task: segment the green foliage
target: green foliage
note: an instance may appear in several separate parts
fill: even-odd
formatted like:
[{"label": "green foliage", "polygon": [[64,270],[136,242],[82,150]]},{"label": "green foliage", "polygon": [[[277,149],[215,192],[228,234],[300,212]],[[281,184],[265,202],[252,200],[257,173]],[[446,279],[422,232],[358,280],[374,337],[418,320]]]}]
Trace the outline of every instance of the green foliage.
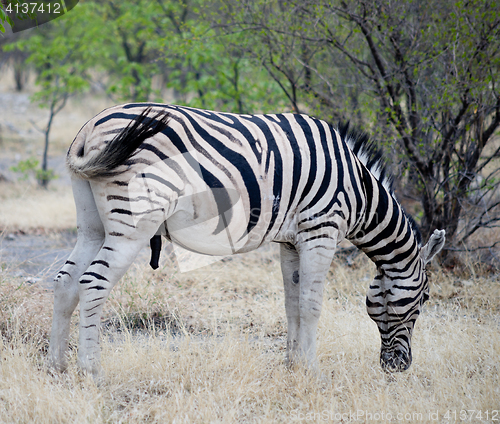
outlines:
[{"label": "green foliage", "polygon": [[157,44],[159,35],[157,31],[162,27],[163,19],[159,18],[161,10],[156,2],[140,0],[133,2],[118,2],[109,0],[101,2],[89,2],[87,6],[93,10],[90,19],[81,25],[95,29],[97,33],[93,41],[92,53],[95,69],[107,75],[109,79],[106,84],[108,92],[122,101],[146,101],[151,100],[151,96],[156,94],[152,88],[152,78],[159,73]]},{"label": "green foliage", "polygon": [[88,70],[93,64],[91,55],[88,49],[88,43],[95,39],[97,34],[80,25],[81,21],[90,18],[87,7],[77,7],[70,13],[43,26],[30,37],[19,41],[6,47],[7,50],[16,48],[29,54],[28,63],[32,64],[37,71],[37,83],[39,90],[33,95],[33,100],[41,103],[41,107],[50,107],[50,103],[56,99],[60,101],[64,98],[72,94],[85,91],[89,87]]},{"label": "green foliage", "polygon": [[[12,27],[13,23],[10,17],[7,15],[4,4],[0,1],[0,32],[5,33],[5,29],[4,24],[7,23]],[[18,0],[11,0],[10,3],[13,4],[19,3],[22,1]]]},{"label": "green foliage", "polygon": [[53,169],[46,169],[40,168],[35,170],[35,177],[40,186],[44,186],[48,185],[49,182],[55,179],[59,178],[59,176],[55,173]]},{"label": "green foliage", "polygon": [[40,161],[33,157],[28,158],[28,159],[18,162],[18,164],[11,167],[9,169],[14,172],[22,174],[20,180],[28,180],[33,175],[37,181],[45,180],[50,181],[58,178],[53,169],[44,170],[39,167]]},{"label": "green foliage", "polygon": [[29,62],[38,70],[37,82],[39,89],[32,99],[49,107],[49,99],[87,90],[91,80],[96,79],[117,101],[162,101],[160,89],[153,89],[153,78],[159,80],[160,85],[172,89],[175,97],[181,102],[192,106],[239,112],[267,112],[285,108],[286,104],[278,84],[273,81],[255,58],[247,55],[240,47],[254,44],[249,34],[235,34],[228,36],[215,31],[211,22],[217,19],[216,9],[209,6],[210,2],[198,0],[150,2],[145,0],[125,1],[106,0],[101,2],[83,1],[69,13],[63,17],[43,26],[29,38],[9,45],[7,49],[19,49],[30,54]]},{"label": "green foliage", "polygon": [[4,24],[7,23],[11,26],[11,22],[9,17],[5,12],[3,8],[3,5],[0,1],[0,32],[5,33],[5,29]]},{"label": "green foliage", "polygon": [[230,36],[218,34],[205,22],[196,21],[183,23],[182,33],[161,40],[163,56],[168,57],[167,64],[169,68],[167,86],[174,89],[176,94],[181,97],[183,103],[195,107],[228,111],[240,113],[250,113],[275,111],[285,108],[286,104],[276,83],[270,79],[264,69],[251,58],[244,56],[240,50],[233,46],[243,42],[241,35],[234,35]]},{"label": "green foliage", "polygon": [[[230,39],[214,31],[210,24],[215,17],[205,1],[199,0],[153,2],[144,0],[122,1],[105,0],[101,2],[83,1],[70,13],[23,42],[10,46],[30,52],[30,61],[39,71],[38,83],[41,88],[33,98],[46,104],[49,96],[57,94],[59,85],[65,93],[81,92],[88,88],[90,80],[97,79],[110,95],[120,101],[162,101],[161,86],[172,89],[177,101],[193,106],[238,112],[269,111],[285,107],[278,85],[274,83],[260,65],[234,48],[227,48],[231,44],[242,42],[247,38],[240,34]],[[158,89],[153,88],[155,79],[159,85]],[[62,84],[54,84],[57,79]]]},{"label": "green foliage", "polygon": [[36,168],[37,168],[39,164],[39,160],[35,158],[29,158],[23,161],[19,161],[19,163],[9,168],[11,171],[16,172],[22,174],[21,180],[27,180],[30,176],[32,173],[36,172]]}]

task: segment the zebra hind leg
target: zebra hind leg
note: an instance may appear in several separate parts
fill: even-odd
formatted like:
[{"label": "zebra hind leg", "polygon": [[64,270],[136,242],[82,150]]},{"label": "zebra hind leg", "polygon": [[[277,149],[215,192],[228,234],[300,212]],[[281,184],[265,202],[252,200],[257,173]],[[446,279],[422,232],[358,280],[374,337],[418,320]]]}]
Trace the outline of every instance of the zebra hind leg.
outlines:
[{"label": "zebra hind leg", "polygon": [[139,252],[151,235],[146,235],[135,240],[124,236],[120,237],[107,234],[104,244],[88,268],[82,275],[79,281],[80,314],[78,360],[79,368],[83,371],[91,374],[96,382],[101,382],[103,375],[100,362],[100,322],[104,304],[114,286],[125,273]]},{"label": "zebra hind leg", "polygon": [[68,259],[55,278],[54,283],[54,296],[53,317],[49,351],[49,363],[56,371],[63,372],[67,367],[67,356],[71,317],[79,301],[79,295],[78,280],[102,246],[104,239],[104,229],[100,218],[88,183],[82,180],[73,180],[73,187],[75,194],[75,200],[78,212],[77,218],[78,226],[78,236],[76,245]]},{"label": "zebra hind leg", "polygon": [[285,306],[287,318],[287,349],[285,362],[290,368],[297,360],[298,337],[300,324],[299,301],[300,288],[299,281],[299,256],[297,251],[293,245],[288,243],[284,243],[280,245],[281,268],[284,282],[285,300]]}]

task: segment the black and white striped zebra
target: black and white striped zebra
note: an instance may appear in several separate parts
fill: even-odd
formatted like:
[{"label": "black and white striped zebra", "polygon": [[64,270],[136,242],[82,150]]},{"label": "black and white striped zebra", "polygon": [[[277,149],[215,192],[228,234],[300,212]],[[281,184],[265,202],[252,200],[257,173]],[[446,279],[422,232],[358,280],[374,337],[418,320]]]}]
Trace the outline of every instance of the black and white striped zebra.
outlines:
[{"label": "black and white striped zebra", "polygon": [[105,110],[85,124],[72,143],[67,156],[77,210],[78,240],[72,254],[55,279],[55,298],[50,350],[52,364],[58,369],[65,370],[71,314],[80,301],[79,366],[97,377],[100,373],[99,324],[103,305],[110,292],[147,241],[152,240],[153,266],[157,265],[159,235],[163,234],[170,240],[190,250],[209,255],[222,255],[251,251],[266,242],[280,242],[288,327],[287,362],[316,367],[316,330],[321,309],[324,280],[338,244],[346,238],[364,251],[377,265],[377,274],[367,294],[367,312],[377,324],[381,335],[381,365],[388,370],[406,370],[411,362],[410,336],[429,290],[425,266],[442,247],[445,240],[444,231],[435,231],[428,244],[422,247],[418,230],[393,196],[383,165],[366,136],[350,133],[347,125],[337,130],[321,120],[299,114],[240,115],[158,104],[126,104]]}]

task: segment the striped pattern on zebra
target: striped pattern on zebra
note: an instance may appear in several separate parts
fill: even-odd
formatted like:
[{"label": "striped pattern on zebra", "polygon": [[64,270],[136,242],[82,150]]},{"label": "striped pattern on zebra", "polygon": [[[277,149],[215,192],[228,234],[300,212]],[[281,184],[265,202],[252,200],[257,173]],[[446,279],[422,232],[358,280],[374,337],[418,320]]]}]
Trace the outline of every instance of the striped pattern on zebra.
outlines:
[{"label": "striped pattern on zebra", "polygon": [[411,362],[411,334],[429,290],[425,267],[445,242],[445,232],[436,230],[426,245],[422,247],[418,229],[396,200],[391,189],[391,179],[366,136],[349,131],[348,124],[335,129],[322,120],[300,114],[237,115],[162,104],[127,104],[107,109],[86,123],[73,141],[67,156],[77,210],[78,238],[72,254],[55,279],[54,315],[50,347],[51,363],[59,370],[65,370],[71,314],[80,301],[80,314],[78,362],[80,367],[100,378],[99,324],[103,305],[111,290],[146,243],[152,239],[152,266],[157,266],[160,235],[192,251],[210,255],[224,255],[252,251],[267,242],[280,242],[288,331],[286,361],[316,368],[316,331],[321,309],[324,281],[338,243],[346,238],[365,252],[376,264],[377,274],[368,291],[366,304],[368,313],[378,326],[381,336],[381,365],[385,370],[406,370]]}]

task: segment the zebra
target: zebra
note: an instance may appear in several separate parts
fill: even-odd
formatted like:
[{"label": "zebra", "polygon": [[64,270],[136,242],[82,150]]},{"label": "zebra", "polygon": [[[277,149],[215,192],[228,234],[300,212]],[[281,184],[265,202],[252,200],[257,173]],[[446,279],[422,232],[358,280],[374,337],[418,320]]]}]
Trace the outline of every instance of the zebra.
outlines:
[{"label": "zebra", "polygon": [[338,244],[347,238],[375,263],[377,271],[366,297],[367,312],[377,325],[381,336],[380,365],[387,371],[404,371],[411,365],[411,337],[416,320],[430,292],[425,267],[445,244],[445,230],[436,230],[424,246],[417,225],[403,210],[392,190],[392,180],[382,158],[366,134],[352,130],[348,124],[339,124],[338,128],[308,115],[291,113],[251,115],[216,112],[181,106],[150,103],[130,103],[106,109],[87,122],[76,136],[67,153],[67,167],[70,173],[77,213],[77,242],[70,256],[54,280],[54,308],[49,353],[51,365],[61,372],[66,369],[71,315],[80,301],[78,366],[98,379],[103,375],[100,363],[99,328],[103,305],[112,288],[124,274],[142,247],[150,241],[152,252],[151,266],[157,267],[162,236],[187,249],[207,255],[222,255],[249,252],[268,242],[279,242],[287,322],[286,365],[302,364],[307,368],[317,369],[316,332],[321,310],[324,282]]}]

